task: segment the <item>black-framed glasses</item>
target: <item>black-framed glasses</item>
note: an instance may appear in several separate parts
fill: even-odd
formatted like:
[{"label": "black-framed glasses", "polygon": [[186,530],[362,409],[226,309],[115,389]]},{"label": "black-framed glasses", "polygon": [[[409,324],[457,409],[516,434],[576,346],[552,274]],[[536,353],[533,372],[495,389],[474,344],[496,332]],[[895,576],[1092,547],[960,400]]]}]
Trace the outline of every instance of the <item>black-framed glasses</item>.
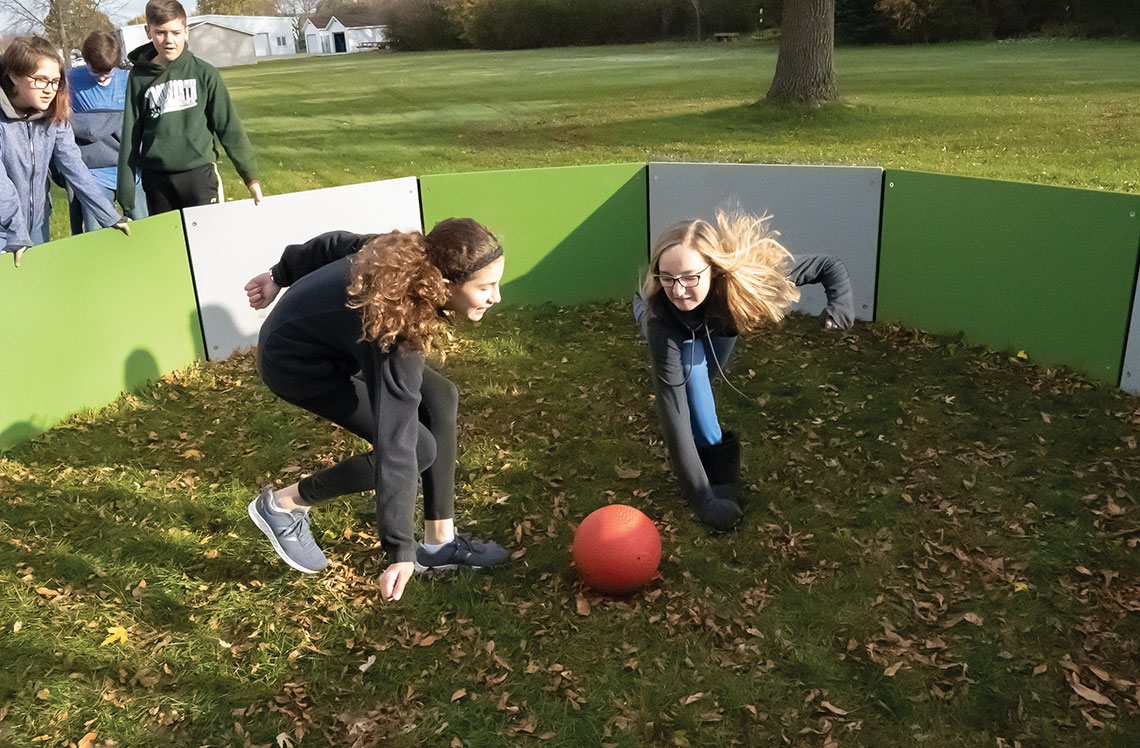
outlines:
[{"label": "black-framed glasses", "polygon": [[657,274],[654,276],[663,288],[671,288],[674,284],[679,283],[682,288],[692,288],[697,286],[700,282],[702,274],[712,266],[707,264],[705,267],[694,273],[689,273],[678,276],[673,276],[662,274]]},{"label": "black-framed glasses", "polygon": [[61,85],[61,78],[48,78],[36,76],[27,76],[31,82],[32,88],[39,90],[44,90],[51,88],[58,91]]}]

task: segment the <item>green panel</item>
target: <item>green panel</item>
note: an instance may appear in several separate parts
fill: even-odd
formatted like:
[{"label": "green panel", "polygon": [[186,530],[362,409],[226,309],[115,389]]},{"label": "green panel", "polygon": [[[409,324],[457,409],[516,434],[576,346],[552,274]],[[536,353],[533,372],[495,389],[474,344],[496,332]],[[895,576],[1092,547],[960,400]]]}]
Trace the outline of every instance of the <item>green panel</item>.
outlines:
[{"label": "green panel", "polygon": [[504,303],[519,305],[547,302],[569,304],[631,296],[636,288],[638,268],[646,262],[648,241],[647,185],[645,164],[621,164],[441,175],[420,177],[421,193],[425,230],[446,217],[471,217],[487,225],[501,240],[507,260],[502,293]]},{"label": "green panel", "polygon": [[75,411],[104,406],[124,391],[202,358],[204,349],[180,214],[173,212],[131,223],[130,238],[110,228],[28,249],[20,268],[14,268],[11,255],[0,256],[0,347],[0,392],[0,448],[8,447],[42,431]]},{"label": "green panel", "polygon": [[877,319],[944,333],[964,332],[967,341],[1003,350],[1025,350],[1032,361],[1048,365],[1061,364],[1115,385],[1119,379],[1140,249],[1140,196],[889,170],[885,173],[877,306]]}]

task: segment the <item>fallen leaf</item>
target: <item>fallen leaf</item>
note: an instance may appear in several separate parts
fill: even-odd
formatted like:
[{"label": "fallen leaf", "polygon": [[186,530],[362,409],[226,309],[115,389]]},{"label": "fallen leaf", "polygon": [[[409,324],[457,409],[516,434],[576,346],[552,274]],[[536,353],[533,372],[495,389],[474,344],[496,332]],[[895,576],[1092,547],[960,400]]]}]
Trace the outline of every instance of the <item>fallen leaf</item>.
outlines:
[{"label": "fallen leaf", "polygon": [[1076,693],[1083,698],[1103,706],[1115,707],[1115,704],[1109,699],[1094,689],[1089,688],[1083,685],[1074,673],[1071,679],[1071,686]]},{"label": "fallen leaf", "polygon": [[21,621],[16,621],[13,625],[13,633],[17,633],[22,629],[22,625],[23,625]]},{"label": "fallen leaf", "polygon": [[684,699],[682,703],[685,705],[688,705],[693,703],[704,697],[704,692],[699,692],[691,695]]},{"label": "fallen leaf", "polygon": [[1047,663],[1042,663],[1034,668],[1031,675],[1036,676],[1045,673],[1048,669]]},{"label": "fallen leaf", "polygon": [[821,706],[837,716],[844,716],[848,714],[846,710],[836,707],[825,700],[820,702]]},{"label": "fallen leaf", "polygon": [[642,472],[641,470],[634,468],[627,468],[619,465],[615,467],[615,471],[619,478],[624,479],[635,479],[641,476]]},{"label": "fallen leaf", "polygon": [[468,694],[465,688],[459,688],[451,697],[450,701],[454,702],[462,698]]},{"label": "fallen leaf", "polygon": [[899,661],[885,669],[884,674],[887,677],[892,677],[896,674],[903,664],[903,662]]},{"label": "fallen leaf", "polygon": [[1029,358],[1025,350],[1019,350],[1016,356],[1019,359],[1026,360]]},{"label": "fallen leaf", "polygon": [[97,731],[90,731],[83,736],[77,743],[77,748],[92,748],[92,747],[97,736]]},{"label": "fallen leaf", "polygon": [[375,655],[370,655],[365,662],[357,667],[362,673],[367,671],[375,663],[377,659]]},{"label": "fallen leaf", "polygon": [[1044,412],[1041,412],[1041,416],[1042,420],[1046,423],[1051,423],[1051,419],[1050,415]]},{"label": "fallen leaf", "polygon": [[439,639],[438,635],[433,634],[426,637],[420,641],[419,646],[424,647],[430,646],[435,643]]},{"label": "fallen leaf", "polygon": [[293,743],[289,733],[281,732],[275,738],[278,748],[293,748]]},{"label": "fallen leaf", "polygon": [[107,627],[107,631],[109,635],[101,642],[100,646],[103,646],[117,642],[125,643],[128,638],[128,633],[126,629],[120,626]]},{"label": "fallen leaf", "polygon": [[975,625],[979,626],[983,626],[983,618],[975,613],[969,612],[963,615],[963,619]]},{"label": "fallen leaf", "polygon": [[47,700],[50,696],[51,693],[49,688],[44,688],[36,693],[36,697],[41,700]]},{"label": "fallen leaf", "polygon": [[576,599],[576,610],[578,615],[585,616],[590,615],[591,610],[589,601],[584,595],[579,594]]}]

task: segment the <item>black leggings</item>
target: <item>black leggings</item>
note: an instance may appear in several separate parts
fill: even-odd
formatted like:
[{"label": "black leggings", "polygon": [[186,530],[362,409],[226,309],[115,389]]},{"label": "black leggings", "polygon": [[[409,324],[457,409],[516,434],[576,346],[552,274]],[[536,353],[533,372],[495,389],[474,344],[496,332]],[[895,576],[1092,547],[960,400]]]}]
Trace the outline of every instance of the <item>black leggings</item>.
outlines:
[{"label": "black leggings", "polygon": [[[429,367],[425,367],[420,393],[419,428],[416,452],[423,485],[425,520],[453,519],[454,515],[454,478],[457,443],[458,390],[453,383]],[[375,437],[375,423],[365,385],[358,377],[352,377],[339,388],[318,398],[306,400],[283,398],[340,426],[367,440]],[[312,505],[338,496],[375,490],[374,451],[353,456],[299,481],[300,503]]]}]

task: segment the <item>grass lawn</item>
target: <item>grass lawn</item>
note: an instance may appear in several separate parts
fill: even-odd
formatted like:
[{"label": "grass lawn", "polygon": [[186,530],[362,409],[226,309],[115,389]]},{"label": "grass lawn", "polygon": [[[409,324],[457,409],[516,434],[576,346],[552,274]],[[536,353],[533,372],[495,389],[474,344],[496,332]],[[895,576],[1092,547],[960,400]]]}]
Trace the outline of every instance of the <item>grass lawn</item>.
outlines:
[{"label": "grass lawn", "polygon": [[[709,535],[679,500],[653,414],[647,355],[622,304],[580,308],[504,310],[462,336],[447,364],[462,391],[458,510],[464,527],[510,544],[517,560],[497,572],[414,579],[400,604],[379,603],[376,580],[382,566],[366,497],[334,503],[317,513],[317,536],[335,564],[322,576],[304,577],[277,561],[245,515],[245,504],[264,481],[294,479],[360,446],[266,391],[248,355],[178,373],[97,413],[82,414],[0,459],[0,662],[0,745],[66,745],[94,732],[90,745],[548,746],[912,746],[1135,746],[1140,738],[1140,605],[1138,401],[1112,388],[924,334],[864,323],[845,335],[824,333],[816,318],[794,317],[779,330],[747,339],[730,374],[741,395],[721,387],[721,419],[744,433],[748,501],[743,525],[731,535]],[[637,505],[658,521],[665,546],[661,577],[645,595],[610,601],[579,588],[569,559],[573,529],[586,512],[613,501]]]},{"label": "grass lawn", "polygon": [[[838,49],[834,63],[845,103],[822,110],[785,111],[757,105],[771,81],[777,51],[771,44],[665,45],[527,51],[357,55],[276,62],[226,70],[225,77],[260,156],[267,190],[285,192],[399,176],[552,165],[661,160],[871,165],[1132,192],[1140,186],[1140,64],[1140,42],[1027,41],[918,47]],[[234,176],[232,195],[243,194]]]},{"label": "grass lawn", "polygon": [[[773,44],[646,45],[502,52],[372,53],[299,59],[224,69],[224,78],[257,151],[267,195],[403,176],[511,168],[655,160],[868,165],[1127,192],[1140,190],[1140,64],[1140,42],[1037,41],[838,49],[835,65],[844,103],[819,110],[781,110],[758,105],[771,81],[777,54]],[[227,196],[240,199],[249,195],[227,161],[221,168]],[[56,190],[53,237],[68,233],[62,190]]]},{"label": "grass lawn", "polygon": [[[380,604],[375,583],[382,565],[367,497],[332,503],[316,516],[317,535],[335,563],[325,574],[304,578],[275,559],[244,513],[260,484],[296,479],[362,446],[267,392],[249,355],[180,371],[97,412],[82,413],[0,458],[0,746],[338,746],[1104,746],[1140,744],[1140,450],[1140,400],[1107,386],[923,333],[869,324],[835,335],[804,316],[742,342],[719,402],[722,420],[745,435],[746,513],[737,532],[710,536],[679,500],[654,418],[647,356],[623,304],[495,310],[483,324],[462,329],[447,364],[462,393],[458,507],[464,527],[512,546],[517,558],[495,573],[415,578],[401,604]],[[283,192],[412,174],[648,159],[867,164],[1135,192],[1140,167],[1137,43],[1043,42],[838,51],[837,68],[847,104],[821,110],[780,112],[754,105],[770,81],[776,50],[762,45],[651,46],[503,53],[373,54],[271,63],[225,72],[262,161],[267,192]],[[569,558],[574,526],[590,510],[614,501],[634,504],[659,521],[665,547],[661,578],[642,596],[609,601],[579,587]]]}]

